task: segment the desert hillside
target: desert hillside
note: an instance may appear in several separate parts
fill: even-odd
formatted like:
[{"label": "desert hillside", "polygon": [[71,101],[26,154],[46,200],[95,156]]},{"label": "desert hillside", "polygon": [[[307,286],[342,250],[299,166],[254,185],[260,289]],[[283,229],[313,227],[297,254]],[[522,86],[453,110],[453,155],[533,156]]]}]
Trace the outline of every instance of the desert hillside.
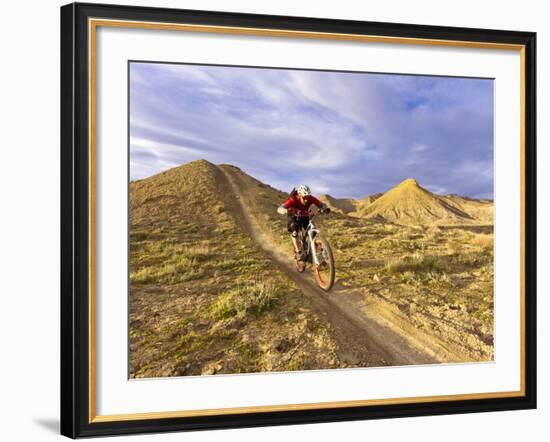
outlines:
[{"label": "desert hillside", "polygon": [[336,198],[327,194],[323,194],[318,198],[322,201],[329,207],[330,207],[332,211],[337,212],[344,214],[348,214],[357,210],[357,200],[350,198]]},{"label": "desert hillside", "polygon": [[404,225],[423,225],[492,224],[493,218],[493,202],[488,200],[478,200],[453,194],[447,195],[437,195],[424,188],[413,178],[405,180],[385,193],[373,194],[360,199],[346,198],[337,198],[327,194],[320,195],[320,199],[336,213],[356,217]]},{"label": "desert hillside", "polygon": [[366,348],[353,347],[349,338],[358,334],[341,332],[349,320],[335,319],[332,310],[341,305],[399,335],[432,360],[441,362],[491,360],[493,356],[493,262],[492,203],[453,195],[438,196],[421,187],[415,180],[406,180],[384,194],[361,199],[320,197],[335,210],[330,216],[315,219],[332,244],[338,277],[332,294],[320,296],[308,289],[310,272],[300,275],[286,269],[293,256],[284,216],[277,215],[276,208],[288,195],[260,181],[233,165],[215,165],[201,159],[130,184],[130,377],[144,377],[296,370],[412,363],[376,349],[365,335]]},{"label": "desert hillside", "polygon": [[147,377],[299,370],[323,367],[353,367],[339,356],[340,349],[330,334],[330,327],[315,314],[294,283],[272,267],[271,263],[242,228],[242,217],[222,169],[206,161],[196,161],[130,184],[131,229],[130,234],[130,377]]},{"label": "desert hillside", "polygon": [[[360,293],[363,300],[356,308],[364,310],[365,314],[376,312],[374,316],[388,326],[391,322],[398,331],[407,333],[410,338],[441,361],[462,360],[485,360],[492,358],[493,266],[493,242],[492,223],[468,214],[464,223],[461,218],[449,218],[448,212],[455,213],[443,200],[441,205],[443,216],[418,224],[391,222],[353,212],[345,214],[338,211],[330,216],[315,219],[330,239],[337,264],[337,296],[350,298]],[[220,165],[221,169],[228,173],[237,184],[249,212],[268,235],[274,248],[286,248],[288,260],[292,256],[283,218],[274,212],[278,204],[286,198],[286,194],[264,184],[234,166]],[[440,197],[423,189],[416,183],[408,183],[418,188],[412,190],[413,195],[420,189],[421,195],[414,200],[440,204]],[[492,202],[463,199],[479,205],[492,212]],[[409,192],[397,186],[397,196],[407,198]],[[383,198],[385,194],[373,198],[375,203]],[[414,209],[423,214],[421,206]]]},{"label": "desert hillside", "polygon": [[353,216],[359,216],[364,208],[372,203],[382,195],[380,192],[376,194],[370,195],[360,199],[346,198],[336,198],[327,194],[323,194],[318,198],[329,206],[335,212]]},{"label": "desert hillside", "polygon": [[[493,243],[492,223],[477,219],[452,207],[438,196],[422,188],[412,179],[373,199],[375,204],[388,195],[397,207],[408,203],[414,212],[424,215],[424,209],[435,203],[441,208],[438,217],[423,217],[410,224],[405,211],[399,222],[384,220],[370,214],[362,215],[358,212],[342,213],[338,211],[328,217],[316,218],[316,222],[331,240],[337,266],[337,296],[356,296],[361,292],[363,307],[371,312],[377,311],[376,318],[399,322],[398,329],[407,333],[441,361],[486,359],[492,357]],[[221,169],[237,184],[238,192],[246,203],[247,210],[267,235],[262,241],[272,243],[274,248],[287,250],[287,260],[292,258],[290,243],[285,227],[285,218],[277,215],[276,208],[288,195],[261,182],[235,166],[221,165]],[[470,201],[491,210],[492,202]],[[366,199],[358,200],[366,206]],[[402,188],[413,184],[412,189]]]},{"label": "desert hillside", "polygon": [[486,223],[492,225],[494,208],[493,201],[489,200],[481,200],[469,198],[453,194],[442,196],[440,198],[462,211],[471,215],[474,220],[479,223]]},{"label": "desert hillside", "polygon": [[454,200],[436,195],[422,187],[413,179],[406,179],[370,204],[362,208],[359,215],[368,218],[375,218],[400,224],[414,224],[418,225],[476,223],[484,220],[475,218],[472,214],[465,211],[466,205],[455,204]]},{"label": "desert hillside", "polygon": [[216,226],[230,222],[231,205],[226,192],[224,176],[216,166],[204,160],[200,160],[168,170],[151,177],[131,183],[130,187],[131,221],[133,225],[139,225],[143,223],[150,225],[168,225],[186,220],[190,221],[195,220],[200,224],[207,226]]}]

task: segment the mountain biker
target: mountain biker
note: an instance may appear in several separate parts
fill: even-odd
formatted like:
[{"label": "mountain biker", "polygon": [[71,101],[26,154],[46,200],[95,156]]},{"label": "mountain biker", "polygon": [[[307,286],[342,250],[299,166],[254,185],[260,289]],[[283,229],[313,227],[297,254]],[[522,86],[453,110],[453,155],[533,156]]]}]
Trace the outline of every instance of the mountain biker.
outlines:
[{"label": "mountain biker", "polygon": [[306,185],[302,184],[294,188],[291,192],[289,197],[284,203],[279,206],[277,210],[279,214],[288,214],[287,228],[292,240],[297,260],[304,260],[304,255],[297,238],[300,228],[306,229],[309,223],[309,207],[313,204],[319,208],[321,213],[330,213],[330,209],[323,203],[311,194],[310,188]]}]

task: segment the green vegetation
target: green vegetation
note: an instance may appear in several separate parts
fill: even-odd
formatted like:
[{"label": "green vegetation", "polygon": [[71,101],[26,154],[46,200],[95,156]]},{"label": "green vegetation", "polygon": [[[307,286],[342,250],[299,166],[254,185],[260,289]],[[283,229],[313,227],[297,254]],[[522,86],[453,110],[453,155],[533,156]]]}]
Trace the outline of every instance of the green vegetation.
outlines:
[{"label": "green vegetation", "polygon": [[[198,162],[131,184],[130,275],[130,377],[149,377],[251,372],[296,369],[298,360],[304,360],[311,367],[337,366],[334,345],[323,324],[311,310],[295,285],[280,273],[274,270],[269,258],[262,253],[240,226],[234,202],[228,194],[226,181],[219,169],[205,162]],[[288,339],[288,344],[283,346],[277,344],[282,339]]]},{"label": "green vegetation", "polygon": [[248,283],[242,284],[219,295],[210,308],[211,317],[214,319],[222,319],[235,316],[244,317],[249,315],[253,315],[257,316],[267,311],[273,307],[277,301],[281,289],[272,281],[264,281],[256,279]]},{"label": "green vegetation", "polygon": [[342,285],[363,293],[366,299],[372,299],[373,295],[388,303],[397,307],[401,314],[417,327],[435,334],[473,359],[486,360],[493,358],[493,276],[493,233],[473,233],[469,227],[454,226],[450,228],[434,226],[400,226],[389,224],[370,224],[367,220],[357,219],[353,222],[344,222],[338,219],[326,219],[323,227],[328,229],[337,265],[337,275]]},{"label": "green vegetation", "polygon": [[[390,198],[376,197],[359,201],[324,198],[336,209],[329,217],[320,217],[315,220],[330,241],[334,252],[337,272],[337,286],[363,294],[365,300],[377,299],[397,307],[407,320],[426,331],[440,336],[444,342],[457,347],[464,354],[476,360],[490,360],[493,356],[493,254],[492,205],[456,197],[435,197],[410,179],[395,188]],[[287,219],[276,214],[276,208],[288,195],[262,186],[262,193],[267,193],[271,198],[257,197],[256,180],[231,167],[253,216],[267,233],[275,247],[292,259],[292,251],[285,224]],[[383,206],[395,215],[403,215],[407,223],[402,225],[373,218],[362,217],[362,213],[369,214],[367,208],[372,201],[378,201],[377,208]],[[478,221],[473,220],[465,213],[472,210],[479,216]],[[449,211],[447,203],[452,204],[460,210]],[[352,209],[355,204],[355,211],[345,216],[344,211]]]},{"label": "green vegetation", "polygon": [[[293,283],[274,267],[270,259],[249,236],[235,198],[222,171],[230,172],[245,200],[250,214],[278,255],[292,259],[292,248],[286,228],[286,219],[276,213],[276,208],[288,195],[255,180],[232,166],[214,166],[204,161],[198,161],[131,184],[130,275],[130,377],[146,377],[301,370],[349,366],[339,358],[340,351],[328,324],[314,313],[308,300]],[[433,212],[431,198],[422,191],[423,209],[410,214],[406,225],[360,216],[370,204],[367,199],[357,203],[357,211],[344,215],[353,201],[332,201],[343,208],[328,216],[315,219],[333,247],[337,272],[336,295],[345,296],[348,288],[360,302],[380,302],[391,306],[417,329],[436,336],[474,360],[491,360],[493,356],[493,236],[491,224],[412,224],[428,209]],[[378,198],[379,214],[395,207],[405,214],[409,210],[394,196],[392,200]],[[418,191],[407,189],[407,204],[411,205]],[[483,216],[490,220],[489,208],[479,203]],[[461,204],[465,211],[473,203],[452,197]]]}]

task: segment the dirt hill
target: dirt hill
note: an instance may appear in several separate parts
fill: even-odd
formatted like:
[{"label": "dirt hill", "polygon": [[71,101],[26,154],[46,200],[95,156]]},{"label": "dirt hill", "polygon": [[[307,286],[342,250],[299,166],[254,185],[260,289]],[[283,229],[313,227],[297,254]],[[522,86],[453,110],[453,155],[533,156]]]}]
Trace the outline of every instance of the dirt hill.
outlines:
[{"label": "dirt hill", "polygon": [[357,199],[355,202],[356,212],[350,213],[350,215],[355,216],[361,216],[368,206],[369,206],[377,200],[384,194],[382,193],[375,193],[377,194],[370,195],[360,199]]},{"label": "dirt hill", "polygon": [[234,213],[227,190],[226,179],[217,166],[205,160],[198,160],[168,170],[148,178],[130,183],[130,190],[131,220],[132,224],[167,225],[188,220],[200,220],[201,224],[216,225],[227,221]]},{"label": "dirt hill", "polygon": [[[337,283],[332,294],[316,294],[312,273],[298,274],[292,264],[293,253],[284,218],[275,210],[289,195],[263,183],[235,166],[213,164],[201,159],[130,184],[130,374],[132,378],[396,365],[425,362],[418,349],[439,361],[487,360],[491,358],[492,278],[492,233],[478,234],[459,224],[478,223],[492,215],[492,202],[473,200],[455,195],[437,196],[418,185],[415,180],[407,180],[383,195],[374,195],[361,199],[321,197],[338,214],[314,220],[331,242],[337,264]],[[427,271],[438,290],[435,303],[403,281],[404,276],[414,281]],[[378,302],[391,308],[381,330],[372,325],[378,321],[372,293]],[[419,232],[416,224],[454,224],[458,229],[430,229]],[[407,343],[396,338],[408,321],[423,326],[406,329]],[[404,311],[408,317],[394,324],[395,336],[385,326]],[[356,293],[363,293],[370,303],[364,316]],[[450,313],[460,317],[458,328],[448,326]],[[459,291],[448,281],[461,281]],[[470,278],[474,270],[482,276]]]},{"label": "dirt hill", "polygon": [[383,193],[377,193],[360,199],[346,198],[336,198],[327,194],[320,195],[319,199],[329,206],[335,212],[352,216],[360,214],[362,210],[378,199]]},{"label": "dirt hill", "polygon": [[489,200],[479,200],[465,197],[454,194],[448,194],[450,195],[441,196],[440,198],[472,216],[476,221],[492,224],[493,222],[493,218],[494,208],[493,201]]},{"label": "dirt hill", "polygon": [[357,205],[359,206],[357,207],[369,205],[375,201],[383,195],[383,193],[375,193],[377,194],[370,195],[358,200]]},{"label": "dirt hill", "polygon": [[[280,225],[280,220],[273,209],[286,198],[286,194],[252,177],[236,167],[229,165],[216,166],[205,160],[198,160],[166,171],[152,177],[130,183],[131,224],[164,225],[173,220],[194,222],[199,219],[204,226],[218,226],[242,222],[240,213],[235,206],[235,196],[228,192],[227,183],[223,170],[233,172],[241,184],[251,210],[258,216],[265,218],[269,225]],[[493,223],[493,202],[489,200],[478,200],[453,194],[442,196],[436,195],[421,186],[413,179],[408,179],[383,194],[374,194],[361,199],[339,198],[326,194],[319,196],[334,212],[344,215],[408,225],[415,224],[433,225],[448,224]]]},{"label": "dirt hill", "polygon": [[335,198],[328,194],[323,194],[318,198],[322,201],[333,211],[344,214],[348,214],[356,211],[357,200],[349,198]]},{"label": "dirt hill", "polygon": [[407,179],[385,193],[380,197],[360,211],[362,217],[382,219],[400,224],[445,224],[470,223],[475,221],[473,216],[451,203],[451,201],[434,194],[420,186],[415,179]]},{"label": "dirt hill", "polygon": [[[367,206],[370,199],[357,200],[320,196],[325,202],[342,211],[338,215],[316,218],[315,222],[330,239],[337,264],[337,284],[334,294],[324,295],[322,299],[330,299],[335,303],[329,307],[332,311],[352,293],[363,293],[370,303],[366,311],[376,311],[372,318],[386,317],[390,323],[405,310],[407,318],[394,323],[395,330],[406,328],[407,337],[441,361],[487,360],[491,358],[492,272],[491,264],[493,241],[492,233],[480,233],[470,228],[474,224],[484,224],[468,214],[460,216],[461,212],[453,205],[419,186],[415,181],[411,180],[412,189],[398,189],[402,197],[411,197],[416,204],[422,203],[440,216],[438,222],[446,225],[457,219],[454,229],[420,228],[413,224],[390,223],[359,216],[358,212],[341,213],[352,204],[356,207]],[[287,195],[257,180],[235,166],[221,165],[220,168],[238,188],[235,192],[258,227],[268,235],[256,243],[290,251],[289,239],[284,226],[284,218],[276,213],[275,208]],[[490,208],[493,203],[457,197],[457,204]],[[435,298],[427,297],[423,283],[417,285],[419,276],[430,274],[429,286]],[[373,206],[385,196],[372,195]],[[448,319],[453,316],[460,317],[451,326]],[[479,271],[480,277],[471,278],[471,271]],[[381,299],[385,307],[374,307]],[[349,306],[354,310],[361,308],[353,303]],[[441,343],[435,339],[433,335],[441,337]],[[408,322],[416,324],[407,329]],[[373,301],[373,292],[377,300]]]},{"label": "dirt hill", "polygon": [[[340,355],[339,346],[330,333],[327,325],[312,309],[309,300],[305,299],[296,284],[273,266],[269,258],[251,238],[245,224],[240,198],[246,198],[246,206],[264,216],[272,216],[271,229],[284,232],[284,219],[275,219],[276,207],[286,195],[229,166],[219,166],[200,160],[177,167],[151,177],[130,183],[130,287],[129,306],[130,373],[131,378],[296,370],[335,367],[359,366],[359,361],[349,362]],[[226,173],[228,169],[247,191],[242,196],[235,193]]]}]

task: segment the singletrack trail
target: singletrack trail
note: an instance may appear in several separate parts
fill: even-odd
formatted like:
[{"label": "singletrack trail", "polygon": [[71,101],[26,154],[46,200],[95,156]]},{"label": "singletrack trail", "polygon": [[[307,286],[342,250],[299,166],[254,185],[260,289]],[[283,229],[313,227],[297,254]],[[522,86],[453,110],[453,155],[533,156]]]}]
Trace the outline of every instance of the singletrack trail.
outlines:
[{"label": "singletrack trail", "polygon": [[275,243],[261,227],[245,205],[245,199],[239,184],[240,177],[231,168],[219,167],[227,179],[229,188],[234,192],[238,206],[236,211],[242,228],[267,255],[275,267],[296,283],[305,297],[309,299],[313,310],[330,325],[333,336],[339,347],[339,356],[343,362],[360,367],[370,367],[429,364],[438,362],[435,358],[410,345],[406,339],[389,328],[381,325],[362,313],[360,302],[352,292],[342,288],[333,288],[331,292],[326,292],[318,287],[309,268],[302,274],[296,272],[294,262]]}]

